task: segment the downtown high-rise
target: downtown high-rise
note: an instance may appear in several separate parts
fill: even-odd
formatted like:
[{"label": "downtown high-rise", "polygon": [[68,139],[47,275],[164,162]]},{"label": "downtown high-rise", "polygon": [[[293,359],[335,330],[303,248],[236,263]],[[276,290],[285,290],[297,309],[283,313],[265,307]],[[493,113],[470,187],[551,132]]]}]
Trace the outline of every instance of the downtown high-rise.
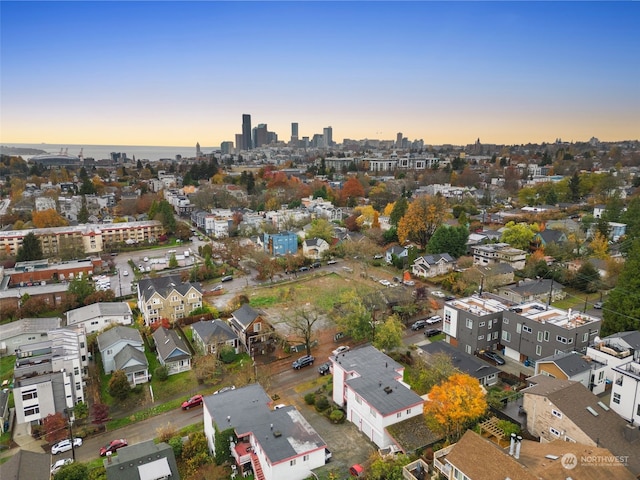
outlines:
[{"label": "downtown high-rise", "polygon": [[251,115],[247,114],[242,114],[242,150],[252,150],[252,136],[251,119]]}]

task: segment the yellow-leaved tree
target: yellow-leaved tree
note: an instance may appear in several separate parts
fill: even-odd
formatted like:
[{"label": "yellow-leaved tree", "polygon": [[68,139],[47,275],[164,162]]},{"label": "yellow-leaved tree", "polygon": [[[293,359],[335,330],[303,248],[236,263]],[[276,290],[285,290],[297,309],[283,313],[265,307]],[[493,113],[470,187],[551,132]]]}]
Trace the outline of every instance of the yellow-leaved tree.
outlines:
[{"label": "yellow-leaved tree", "polygon": [[454,374],[445,381],[438,385],[433,387],[429,393],[429,401],[425,402],[424,413],[428,424],[432,429],[439,430],[446,436],[449,441],[456,441],[468,425],[482,416],[487,408],[487,401],[478,380],[466,374]]},{"label": "yellow-leaved tree", "polygon": [[398,237],[401,244],[405,243],[408,240],[417,243],[421,249],[424,249],[436,230],[449,216],[447,200],[438,195],[435,196],[425,195],[419,197],[409,204],[407,211],[398,223]]},{"label": "yellow-leaved tree", "polygon": [[594,236],[592,240],[589,245],[589,249],[590,248],[594,257],[600,259],[606,259],[609,257],[608,248],[608,240],[600,231],[596,231]]}]

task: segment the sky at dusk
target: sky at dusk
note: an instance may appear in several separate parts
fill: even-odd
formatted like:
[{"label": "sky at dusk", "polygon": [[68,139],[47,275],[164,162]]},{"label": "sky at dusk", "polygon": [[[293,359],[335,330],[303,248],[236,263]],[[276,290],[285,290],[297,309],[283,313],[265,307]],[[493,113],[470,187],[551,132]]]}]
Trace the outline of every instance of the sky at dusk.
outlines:
[{"label": "sky at dusk", "polygon": [[263,122],[285,142],[291,137],[291,122],[299,122],[299,136],[311,136],[332,125],[334,140],[372,138],[395,140],[398,131],[411,140],[422,139],[428,144],[469,144],[480,138],[483,143],[516,144],[532,142],[585,141],[594,136],[605,142],[640,138],[640,2],[206,2],[0,2],[0,142],[136,145],[218,145],[241,132],[242,113],[251,114],[253,127]]}]

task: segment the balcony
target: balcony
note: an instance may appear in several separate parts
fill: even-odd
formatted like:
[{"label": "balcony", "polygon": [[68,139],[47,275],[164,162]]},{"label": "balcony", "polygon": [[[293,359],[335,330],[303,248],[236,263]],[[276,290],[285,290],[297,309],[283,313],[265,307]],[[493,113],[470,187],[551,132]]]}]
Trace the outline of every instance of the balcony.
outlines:
[{"label": "balcony", "polygon": [[424,480],[430,478],[428,474],[429,471],[428,464],[423,461],[421,458],[403,467],[402,473],[404,479],[411,480]]},{"label": "balcony", "polygon": [[449,478],[450,471],[451,469],[451,465],[445,462],[446,456],[452,451],[455,446],[455,444],[449,446],[434,453],[434,460],[433,467],[439,472],[447,478]]}]

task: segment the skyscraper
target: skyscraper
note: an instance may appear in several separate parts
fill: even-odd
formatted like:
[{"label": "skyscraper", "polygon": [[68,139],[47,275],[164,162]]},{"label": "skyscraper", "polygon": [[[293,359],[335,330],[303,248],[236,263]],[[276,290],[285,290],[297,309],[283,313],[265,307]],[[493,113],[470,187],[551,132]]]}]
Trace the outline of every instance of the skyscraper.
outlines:
[{"label": "skyscraper", "polygon": [[291,126],[291,145],[296,146],[297,146],[298,140],[298,123],[292,123]]},{"label": "skyscraper", "polygon": [[253,145],[255,148],[259,148],[264,145],[268,144],[268,132],[266,124],[259,124],[257,127],[253,128]]},{"label": "skyscraper", "polygon": [[332,134],[332,127],[330,126],[323,129],[324,144],[327,149],[333,145]]},{"label": "skyscraper", "polygon": [[242,114],[242,139],[243,143],[242,146],[242,150],[251,150],[252,146],[252,136],[251,119],[251,115],[247,114]]},{"label": "skyscraper", "polygon": [[403,135],[400,131],[398,134],[397,132],[396,148],[402,148],[403,140]]}]

